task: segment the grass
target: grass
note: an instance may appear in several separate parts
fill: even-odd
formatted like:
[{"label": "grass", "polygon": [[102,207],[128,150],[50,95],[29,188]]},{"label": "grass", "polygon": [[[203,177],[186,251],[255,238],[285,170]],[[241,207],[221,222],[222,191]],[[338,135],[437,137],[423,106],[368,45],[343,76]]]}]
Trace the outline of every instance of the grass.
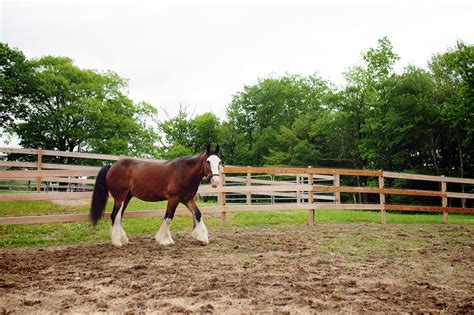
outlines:
[{"label": "grass", "polygon": [[[0,203],[0,217],[13,216],[47,215],[54,214],[77,213],[88,213],[90,205],[88,204],[73,206],[60,205],[49,201],[4,201]],[[129,203],[126,211],[132,211],[153,210],[166,208],[167,201],[157,202],[147,202],[134,198]],[[106,211],[111,212],[113,204],[110,199],[107,204]],[[204,203],[198,201],[198,205],[202,206]],[[184,205],[180,204],[179,207],[184,209]],[[209,206],[209,203],[205,204]]]},{"label": "grass", "polygon": [[[279,211],[245,212],[234,213],[231,217],[231,225],[239,227],[247,226],[281,224],[291,225],[296,224],[307,224],[308,220],[307,215],[307,211]],[[315,223],[322,223],[338,222],[353,223],[362,222],[365,223],[380,223],[380,213],[376,211],[346,210],[323,210],[315,212]],[[387,212],[387,223],[396,224],[443,224],[443,214],[423,214],[401,213]],[[474,225],[474,215],[470,214],[449,214],[449,223],[452,224]]]},{"label": "grass", "polygon": [[[109,240],[110,220],[100,222],[96,228],[92,228],[88,222],[79,222],[59,224],[29,225],[18,225],[0,226],[0,248],[8,248],[32,246],[45,246],[69,244],[95,243]],[[308,221],[308,213],[305,209],[300,211],[272,211],[227,213],[227,227],[244,227],[278,225],[306,225]],[[10,216],[41,215],[63,213],[88,213],[88,205],[71,207],[58,205],[47,201],[14,201],[0,203],[0,216]],[[325,211],[316,211],[315,220],[316,224],[327,223],[358,223],[380,223],[380,213],[376,211],[345,210],[341,211],[323,210]],[[443,224],[443,214],[416,214],[387,212],[387,220],[388,224]],[[124,228],[129,236],[147,235],[152,237],[161,223],[161,218],[126,219],[125,215]],[[132,199],[127,211],[152,210],[166,207],[166,202],[150,203]],[[176,216],[170,229],[173,231],[192,230],[192,222],[190,216]],[[449,223],[459,225],[474,225],[474,214],[449,214]],[[220,215],[204,215],[206,225],[211,229],[220,228]],[[208,204],[200,202],[201,207]],[[109,201],[108,212],[112,205]]]}]

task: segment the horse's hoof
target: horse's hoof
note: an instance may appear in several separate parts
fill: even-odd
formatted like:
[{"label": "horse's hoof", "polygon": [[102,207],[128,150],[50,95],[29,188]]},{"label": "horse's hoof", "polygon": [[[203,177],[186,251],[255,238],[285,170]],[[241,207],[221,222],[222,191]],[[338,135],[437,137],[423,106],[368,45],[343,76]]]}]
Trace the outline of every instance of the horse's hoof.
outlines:
[{"label": "horse's hoof", "polygon": [[114,246],[119,248],[122,247],[123,244],[120,242],[116,242],[112,241],[112,245],[114,245]]},{"label": "horse's hoof", "polygon": [[198,223],[192,231],[190,235],[199,241],[204,244],[208,244],[209,242],[208,237],[208,233],[207,229],[203,223],[202,222],[202,221]]},{"label": "horse's hoof", "polygon": [[199,241],[204,244],[208,244],[209,242],[207,233],[200,233],[197,231],[192,230],[191,236]]},{"label": "horse's hoof", "polygon": [[113,245],[117,247],[121,247],[123,244],[123,240],[121,235],[114,234],[112,233],[111,241]]},{"label": "horse's hoof", "polygon": [[160,245],[165,246],[171,245],[174,244],[174,241],[170,238],[166,239],[163,239],[158,241]]},{"label": "horse's hoof", "polygon": [[127,245],[129,242],[129,241],[128,237],[123,237],[122,240],[121,239],[123,245]]},{"label": "horse's hoof", "polygon": [[198,241],[199,241],[204,245],[210,244],[209,243],[209,241],[207,237],[206,238],[198,239]]}]

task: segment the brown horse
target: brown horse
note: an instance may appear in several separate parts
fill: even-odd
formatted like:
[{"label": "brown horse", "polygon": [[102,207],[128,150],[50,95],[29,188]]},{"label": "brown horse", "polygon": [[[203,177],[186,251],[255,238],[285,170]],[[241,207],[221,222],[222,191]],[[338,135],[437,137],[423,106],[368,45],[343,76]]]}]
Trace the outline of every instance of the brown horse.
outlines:
[{"label": "brown horse", "polygon": [[126,208],[132,197],[147,201],[157,201],[168,200],[166,213],[162,224],[154,238],[162,245],[169,245],[174,243],[169,228],[178,204],[182,203],[193,213],[193,230],[191,235],[206,245],[209,241],[207,229],[202,220],[201,213],[196,204],[194,198],[202,179],[207,178],[211,183],[212,187],[216,188],[220,182],[219,165],[221,161],[219,157],[219,144],[213,151],[208,143],[204,152],[196,156],[178,158],[164,162],[129,159],[122,159],[112,166],[108,165],[103,167],[99,172],[96,179],[91,205],[90,214],[91,220],[95,226],[102,216],[109,194],[114,198],[114,206],[111,215],[112,224],[111,235],[112,244],[119,247],[128,243],[128,239],[121,225],[122,219]]}]

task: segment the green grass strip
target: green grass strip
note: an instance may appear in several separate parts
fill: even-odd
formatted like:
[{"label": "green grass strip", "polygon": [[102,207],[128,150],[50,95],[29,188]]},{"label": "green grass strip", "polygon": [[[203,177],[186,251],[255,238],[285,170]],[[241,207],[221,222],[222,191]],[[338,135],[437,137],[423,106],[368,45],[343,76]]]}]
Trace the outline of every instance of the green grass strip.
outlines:
[{"label": "green grass strip", "polygon": [[[59,224],[29,225],[20,225],[0,226],[0,248],[31,247],[37,247],[57,245],[95,243],[109,240],[110,220],[104,220],[94,229],[89,222],[79,222]],[[276,225],[306,225],[308,221],[308,211],[272,211],[227,213],[227,226],[237,228]],[[315,219],[317,229],[317,224],[332,223],[380,223],[380,213],[376,211],[346,211],[325,210],[316,212]],[[125,217],[123,227],[132,240],[134,236],[147,236],[153,238],[161,223],[161,218],[151,218],[129,219]],[[423,214],[397,213],[387,212],[387,218],[388,224],[443,224],[443,214]],[[172,231],[192,230],[192,221],[190,216],[176,216],[171,226]],[[449,214],[449,223],[455,225],[474,225],[474,214]],[[220,215],[204,215],[205,221],[212,234],[212,229],[220,228]]]}]

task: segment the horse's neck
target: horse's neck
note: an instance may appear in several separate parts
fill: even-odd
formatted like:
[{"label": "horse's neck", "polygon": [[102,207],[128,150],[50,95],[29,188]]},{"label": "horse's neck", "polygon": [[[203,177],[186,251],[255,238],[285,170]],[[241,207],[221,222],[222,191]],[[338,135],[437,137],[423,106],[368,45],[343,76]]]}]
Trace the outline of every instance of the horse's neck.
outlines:
[{"label": "horse's neck", "polygon": [[197,156],[189,159],[188,161],[189,173],[188,173],[193,182],[194,183],[198,185],[204,176],[205,176],[203,166],[204,161],[202,160],[206,157],[201,154]]}]

